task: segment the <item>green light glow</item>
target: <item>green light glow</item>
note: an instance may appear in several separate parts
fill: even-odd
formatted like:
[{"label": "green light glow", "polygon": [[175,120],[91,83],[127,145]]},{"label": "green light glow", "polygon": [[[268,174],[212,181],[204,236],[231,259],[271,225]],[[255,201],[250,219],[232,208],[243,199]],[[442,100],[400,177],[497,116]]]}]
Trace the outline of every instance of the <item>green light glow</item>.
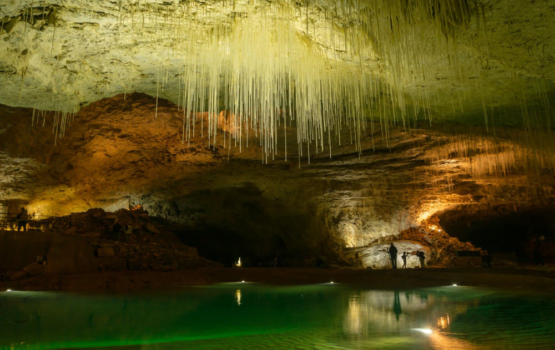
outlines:
[{"label": "green light glow", "polygon": [[[177,348],[198,349],[238,348],[243,349],[287,349],[291,348],[348,349],[387,347],[392,349],[449,348],[471,349],[496,345],[542,346],[555,341],[550,325],[555,321],[555,302],[551,299],[517,296],[502,292],[468,287],[460,288],[445,287],[412,291],[364,291],[341,286],[266,287],[253,284],[240,284],[240,307],[237,301],[238,283],[217,286],[190,288],[180,292],[119,296],[90,296],[56,293],[33,293],[23,292],[5,293],[0,296],[3,320],[0,326],[0,349],[15,349],[114,348],[120,346],[139,346],[143,349]],[[414,329],[432,330],[431,334],[415,333]]]}]

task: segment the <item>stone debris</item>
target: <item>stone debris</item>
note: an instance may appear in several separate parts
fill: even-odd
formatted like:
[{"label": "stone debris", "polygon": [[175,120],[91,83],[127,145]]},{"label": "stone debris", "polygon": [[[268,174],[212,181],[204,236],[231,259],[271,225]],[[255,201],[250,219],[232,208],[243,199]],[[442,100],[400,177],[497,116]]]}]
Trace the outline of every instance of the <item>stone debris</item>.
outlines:
[{"label": "stone debris", "polygon": [[[132,210],[121,209],[113,213],[98,209],[91,209],[85,212],[40,220],[39,224],[51,232],[68,236],[85,237],[88,243],[94,248],[99,271],[124,271],[128,270],[161,271],[174,271],[186,269],[205,267],[220,267],[221,265],[199,256],[196,248],[185,245],[171,232],[164,229],[163,224],[156,222],[143,208]],[[21,271],[11,271],[1,275],[0,279],[16,280],[44,273],[44,264],[34,263],[26,267]]]},{"label": "stone debris", "polygon": [[428,257],[430,265],[445,267],[452,267],[456,265],[455,261],[457,257],[457,251],[480,251],[483,249],[475,247],[469,242],[462,242],[458,239],[450,236],[440,225],[438,217],[434,217],[422,222],[421,226],[410,228],[401,232],[397,238],[416,241],[430,247],[431,255]]}]

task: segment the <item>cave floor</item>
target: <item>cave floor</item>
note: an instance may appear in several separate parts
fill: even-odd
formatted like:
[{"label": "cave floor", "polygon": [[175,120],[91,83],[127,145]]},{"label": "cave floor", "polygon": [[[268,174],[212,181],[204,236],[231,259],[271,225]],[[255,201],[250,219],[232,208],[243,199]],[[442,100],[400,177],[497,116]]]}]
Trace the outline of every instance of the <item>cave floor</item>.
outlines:
[{"label": "cave floor", "polygon": [[209,268],[170,272],[140,271],[109,272],[69,275],[60,275],[48,274],[15,281],[0,281],[0,291],[5,289],[36,291],[48,291],[57,290],[71,292],[102,293],[120,293],[147,290],[174,290],[184,286],[236,282],[242,281],[275,285],[303,285],[328,283],[332,282],[375,289],[404,289],[442,286],[455,284],[460,285],[510,289],[514,291],[546,293],[555,293],[555,268],[547,268],[541,269],[502,269],[498,268],[486,269],[477,268],[473,269],[377,270],[290,268],[265,269],[257,268],[236,269],[228,268]]}]

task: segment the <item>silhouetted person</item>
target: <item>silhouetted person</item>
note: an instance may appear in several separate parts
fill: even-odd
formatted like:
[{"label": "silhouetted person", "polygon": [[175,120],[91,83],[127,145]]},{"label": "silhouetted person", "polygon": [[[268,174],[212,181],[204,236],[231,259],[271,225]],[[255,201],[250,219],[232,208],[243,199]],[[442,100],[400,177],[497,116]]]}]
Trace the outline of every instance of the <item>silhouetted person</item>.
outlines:
[{"label": "silhouetted person", "polygon": [[402,268],[405,269],[406,269],[406,263],[408,255],[407,252],[403,252],[402,258],[403,264]]},{"label": "silhouetted person", "polygon": [[544,257],[544,249],[545,251],[544,242],[544,236],[540,236],[534,243],[533,241],[533,254],[536,265],[541,266],[545,266]]},{"label": "silhouetted person", "polygon": [[393,312],[395,313],[397,321],[398,320],[399,320],[400,315],[402,312],[400,301],[399,291],[394,291],[394,297]]},{"label": "silhouetted person", "polygon": [[389,249],[389,253],[392,265],[392,268],[395,269],[397,268],[397,253],[398,251],[396,247],[395,247],[393,243],[392,242]]},{"label": "silhouetted person", "polygon": [[21,208],[21,210],[19,214],[17,215],[18,227],[17,231],[19,232],[22,227],[25,233],[28,220],[28,214],[25,208]]},{"label": "silhouetted person", "polygon": [[420,261],[421,267],[421,268],[425,268],[425,253],[423,251],[419,251],[418,250],[417,255]]}]

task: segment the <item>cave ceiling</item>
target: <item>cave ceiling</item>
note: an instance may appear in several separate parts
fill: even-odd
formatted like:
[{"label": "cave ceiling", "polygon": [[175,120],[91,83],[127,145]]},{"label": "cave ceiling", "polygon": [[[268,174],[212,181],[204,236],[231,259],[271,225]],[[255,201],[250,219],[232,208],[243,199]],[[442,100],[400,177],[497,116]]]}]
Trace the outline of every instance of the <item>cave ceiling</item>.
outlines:
[{"label": "cave ceiling", "polygon": [[[554,4],[550,1],[495,0],[339,1],[312,0],[296,1],[209,0],[205,1],[159,0],[5,0],[0,3],[2,27],[0,34],[0,103],[11,106],[71,112],[94,101],[124,93],[139,92],[183,103],[180,93],[191,81],[186,72],[207,74],[198,79],[221,79],[214,84],[229,90],[224,78],[237,79],[251,73],[255,75],[246,79],[273,79],[285,71],[301,85],[301,79],[331,82],[350,90],[349,84],[338,82],[337,74],[352,79],[362,79],[358,86],[370,84],[369,95],[386,94],[388,103],[408,114],[416,109],[426,109],[423,117],[484,123],[484,108],[518,108],[525,100],[534,105],[553,89],[555,40]],[[257,61],[281,61],[284,67],[257,66]],[[215,108],[232,108],[233,103],[226,103],[221,92]],[[298,72],[310,67],[316,70],[306,77]],[[304,100],[323,98],[310,91]],[[203,66],[220,67],[216,72],[204,70]],[[361,107],[365,116],[377,113]],[[518,123],[516,118],[502,121],[507,124]],[[249,72],[237,62],[246,62]],[[287,87],[268,90],[284,92]]]}]

